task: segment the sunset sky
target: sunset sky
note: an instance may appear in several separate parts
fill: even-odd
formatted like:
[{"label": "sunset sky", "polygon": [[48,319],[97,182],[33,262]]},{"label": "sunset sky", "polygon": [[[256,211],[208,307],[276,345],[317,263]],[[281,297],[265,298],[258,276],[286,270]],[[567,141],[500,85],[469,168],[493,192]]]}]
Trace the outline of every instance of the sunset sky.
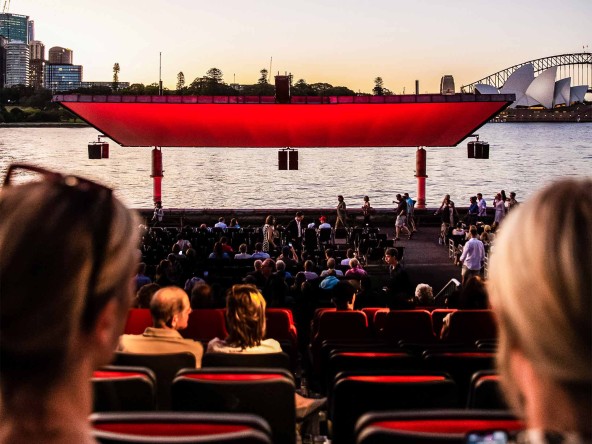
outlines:
[{"label": "sunset sky", "polygon": [[416,79],[420,81],[420,92],[438,92],[441,75],[452,74],[458,87],[475,81],[504,68],[536,58],[583,51],[583,45],[592,52],[592,0],[500,0],[496,1],[426,0],[292,0],[211,1],[195,0],[12,0],[9,12],[27,15],[35,22],[35,37],[46,45],[46,55],[50,47],[61,46],[74,50],[74,63],[84,65],[83,79],[87,81],[111,81],[114,62],[121,64],[120,81],[149,84],[158,81],[159,54],[162,50],[162,76],[165,87],[175,89],[177,72],[183,71],[187,84],[213,66],[222,69],[226,83],[252,84],[257,81],[260,69],[269,67],[273,56],[272,74],[290,72],[296,80],[302,78],[309,83],[324,82],[370,93],[375,76],[382,76],[385,86],[395,93],[413,93]]}]

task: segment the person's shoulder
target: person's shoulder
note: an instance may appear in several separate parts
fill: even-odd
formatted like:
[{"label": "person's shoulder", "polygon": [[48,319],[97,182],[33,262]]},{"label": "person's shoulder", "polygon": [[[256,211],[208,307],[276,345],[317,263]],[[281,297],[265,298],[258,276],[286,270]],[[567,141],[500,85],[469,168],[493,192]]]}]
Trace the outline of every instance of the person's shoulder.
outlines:
[{"label": "person's shoulder", "polygon": [[282,352],[282,349],[280,343],[276,340],[272,338],[267,338],[269,339],[266,339],[261,342],[261,346],[269,349],[274,352]]},{"label": "person's shoulder", "polygon": [[224,352],[222,351],[228,348],[226,341],[217,337],[211,340],[210,340],[207,346],[207,352]]}]

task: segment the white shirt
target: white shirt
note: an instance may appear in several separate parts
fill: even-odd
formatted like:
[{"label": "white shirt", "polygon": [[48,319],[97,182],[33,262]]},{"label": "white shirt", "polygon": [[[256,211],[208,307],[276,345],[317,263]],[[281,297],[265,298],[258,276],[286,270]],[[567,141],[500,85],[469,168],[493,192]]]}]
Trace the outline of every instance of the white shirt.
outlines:
[{"label": "white shirt", "polygon": [[351,258],[346,258],[341,261],[340,265],[345,266],[349,266],[349,261],[350,263]]},{"label": "white shirt", "polygon": [[219,222],[214,225],[215,228],[219,228],[226,229],[227,227],[227,225],[223,222]]},{"label": "white shirt", "polygon": [[[324,270],[323,272],[322,270],[320,277],[325,277],[330,275],[330,274],[329,270]],[[343,276],[343,272],[340,270],[334,269],[336,277],[337,276]]]},{"label": "white shirt", "polygon": [[485,199],[482,198],[478,203],[478,215],[479,217],[486,216],[486,203]]},{"label": "white shirt", "polygon": [[331,228],[331,225],[329,223],[325,222],[321,224],[320,224],[318,228],[321,229]]},{"label": "white shirt", "polygon": [[464,246],[460,261],[470,270],[476,271],[481,269],[484,258],[485,252],[483,242],[476,238],[471,238]]},{"label": "white shirt", "polygon": [[269,353],[277,353],[282,352],[279,342],[271,338],[263,340],[259,346],[242,349],[239,347],[234,347],[227,344],[226,341],[219,338],[214,338],[208,343],[207,352],[228,353],[260,354]]}]

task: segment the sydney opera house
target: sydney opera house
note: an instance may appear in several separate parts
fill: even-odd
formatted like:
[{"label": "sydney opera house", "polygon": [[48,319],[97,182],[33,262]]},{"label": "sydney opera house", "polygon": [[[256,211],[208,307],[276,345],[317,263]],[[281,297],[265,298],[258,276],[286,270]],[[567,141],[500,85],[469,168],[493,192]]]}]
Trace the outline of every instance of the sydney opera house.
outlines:
[{"label": "sydney opera house", "polygon": [[509,108],[530,107],[543,107],[547,109],[551,109],[561,105],[569,106],[574,103],[583,102],[588,88],[587,85],[575,86],[571,86],[571,78],[565,78],[556,81],[557,67],[555,66],[544,71],[535,78],[533,64],[525,64],[510,75],[504,84],[499,90],[493,86],[485,84],[479,84],[475,86],[476,94],[516,94],[516,100]]}]

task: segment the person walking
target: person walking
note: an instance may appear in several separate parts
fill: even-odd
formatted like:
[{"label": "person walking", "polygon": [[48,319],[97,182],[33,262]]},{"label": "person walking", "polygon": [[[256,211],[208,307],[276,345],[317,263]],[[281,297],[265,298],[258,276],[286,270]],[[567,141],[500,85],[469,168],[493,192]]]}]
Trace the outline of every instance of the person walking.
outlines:
[{"label": "person walking", "polygon": [[476,226],[470,226],[470,234],[471,238],[464,244],[463,251],[459,260],[462,264],[462,286],[470,279],[469,278],[476,275],[480,275],[485,255],[484,243],[478,239],[478,232]]},{"label": "person walking", "polygon": [[338,198],[337,213],[337,217],[335,225],[335,228],[347,228],[347,217],[346,204],[342,195],[339,195]]}]

